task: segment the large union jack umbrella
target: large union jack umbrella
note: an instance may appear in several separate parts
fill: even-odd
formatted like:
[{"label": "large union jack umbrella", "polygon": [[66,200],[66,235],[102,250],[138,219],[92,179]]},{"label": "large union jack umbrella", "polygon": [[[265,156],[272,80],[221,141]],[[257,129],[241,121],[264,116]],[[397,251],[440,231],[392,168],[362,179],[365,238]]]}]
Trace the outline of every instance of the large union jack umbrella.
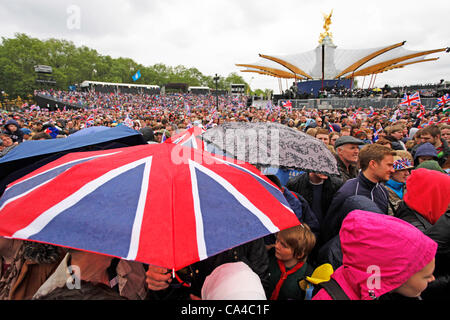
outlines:
[{"label": "large union jack umbrella", "polygon": [[0,199],[0,236],[47,243],[132,260],[176,270],[231,248],[300,223],[279,189],[250,164],[237,164],[233,160],[179,145],[165,143],[91,152],[71,153],[33,172],[9,185]]},{"label": "large union jack umbrella", "polygon": [[202,150],[206,150],[204,141],[196,137],[201,136],[201,134],[207,131],[197,126],[194,126],[180,133],[173,136],[165,141],[165,143],[171,143]]}]

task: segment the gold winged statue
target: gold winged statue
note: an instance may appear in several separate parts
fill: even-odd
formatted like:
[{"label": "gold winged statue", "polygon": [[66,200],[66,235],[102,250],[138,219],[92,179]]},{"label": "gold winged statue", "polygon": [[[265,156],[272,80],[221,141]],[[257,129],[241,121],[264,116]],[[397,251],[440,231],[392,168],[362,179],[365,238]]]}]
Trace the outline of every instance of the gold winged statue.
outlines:
[{"label": "gold winged statue", "polygon": [[324,32],[320,34],[319,43],[322,43],[325,37],[327,36],[331,38],[332,38],[332,34],[333,33],[329,32],[331,22],[331,18],[333,11],[332,9],[330,13],[330,14],[327,15],[322,13],[324,18],[324,22],[323,29],[324,27]]}]

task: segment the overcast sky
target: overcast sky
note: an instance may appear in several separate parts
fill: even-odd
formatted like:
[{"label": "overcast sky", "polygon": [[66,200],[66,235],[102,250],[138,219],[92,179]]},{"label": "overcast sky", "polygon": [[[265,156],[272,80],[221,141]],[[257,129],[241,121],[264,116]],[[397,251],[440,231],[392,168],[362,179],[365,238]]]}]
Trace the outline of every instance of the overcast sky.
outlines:
[{"label": "overcast sky", "polygon": [[[335,45],[342,49],[359,49],[385,46],[406,40],[405,49],[414,50],[428,50],[450,46],[450,0],[417,1],[393,0],[364,1],[358,0],[204,0],[69,0],[15,0],[0,2],[0,37],[11,38],[18,32],[41,39],[55,38],[73,41],[77,46],[84,45],[97,50],[100,54],[115,57],[128,57],[145,66],[161,63],[172,66],[181,65],[198,68],[205,75],[219,74],[225,76],[232,72],[240,74],[254,88],[269,88],[279,92],[279,84],[276,78],[249,73],[241,73],[235,63],[251,63],[259,60],[258,54],[279,55],[300,53],[314,49],[318,44],[319,35],[323,30],[323,13],[333,12],[331,28]],[[438,61],[421,63],[377,75],[376,85],[400,85],[422,83],[437,83],[441,79],[450,80],[450,52],[429,55],[428,58],[441,57]],[[286,87],[286,81],[282,80],[283,91]],[[365,88],[369,84],[366,77]],[[364,79],[360,78],[360,86]]]}]

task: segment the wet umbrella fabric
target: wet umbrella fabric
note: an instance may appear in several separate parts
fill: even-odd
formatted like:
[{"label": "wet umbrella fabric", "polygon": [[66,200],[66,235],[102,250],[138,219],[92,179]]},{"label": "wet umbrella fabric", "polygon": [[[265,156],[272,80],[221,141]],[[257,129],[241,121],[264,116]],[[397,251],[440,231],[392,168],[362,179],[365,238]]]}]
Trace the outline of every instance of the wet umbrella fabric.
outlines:
[{"label": "wet umbrella fabric", "polygon": [[42,159],[61,152],[71,152],[88,151],[86,148],[105,145],[115,142],[124,144],[128,146],[142,145],[146,143],[143,138],[142,134],[132,129],[125,126],[120,126],[112,128],[104,129],[93,133],[89,130],[85,132],[89,134],[81,134],[85,129],[81,130],[79,135],[71,135],[66,138],[43,140],[38,140],[24,141],[0,159],[0,179],[17,170],[34,163]]},{"label": "wet umbrella fabric", "polygon": [[8,186],[0,201],[0,235],[20,239],[25,239],[93,252],[178,270],[188,265],[239,245],[292,226],[300,224],[280,190],[251,165],[233,163],[231,159],[221,158],[195,149],[164,143],[93,152],[71,153],[37,170]]},{"label": "wet umbrella fabric", "polygon": [[205,132],[206,130],[196,126],[193,127],[188,129],[180,133],[173,136],[165,141],[165,143],[171,143],[202,150],[206,150],[205,145],[205,144],[202,140],[198,138],[201,134]]},{"label": "wet umbrella fabric", "polygon": [[202,134],[202,138],[208,145],[208,150],[210,150],[209,145],[213,145],[218,149],[239,160],[253,164],[261,168],[276,167],[284,169],[288,169],[322,173],[329,175],[339,175],[336,159],[323,142],[313,137],[295,129],[276,123],[236,123],[227,123],[220,125],[208,130]]}]

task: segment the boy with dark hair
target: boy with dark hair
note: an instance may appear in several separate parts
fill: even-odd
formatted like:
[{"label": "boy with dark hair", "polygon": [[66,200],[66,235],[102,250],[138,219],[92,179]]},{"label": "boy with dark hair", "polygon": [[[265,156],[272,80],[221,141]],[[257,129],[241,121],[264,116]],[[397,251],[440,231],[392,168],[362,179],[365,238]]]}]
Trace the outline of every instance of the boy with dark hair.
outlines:
[{"label": "boy with dark hair", "polygon": [[428,142],[432,144],[436,149],[438,156],[438,163],[442,166],[446,161],[450,154],[450,148],[445,140],[441,139],[441,131],[438,126],[434,125],[430,125],[422,129],[420,136],[421,143],[425,143]]}]

